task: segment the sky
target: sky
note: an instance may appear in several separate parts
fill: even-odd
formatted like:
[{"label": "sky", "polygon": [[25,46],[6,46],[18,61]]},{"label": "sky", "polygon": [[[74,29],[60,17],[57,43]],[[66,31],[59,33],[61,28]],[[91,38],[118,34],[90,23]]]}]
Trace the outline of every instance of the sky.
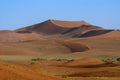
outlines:
[{"label": "sky", "polygon": [[49,19],[61,20],[74,21],[79,21],[83,20],[91,24],[95,25],[100,26],[106,29],[120,29],[120,0],[0,0],[0,30],[15,30],[15,29],[27,26],[38,23],[42,22]]}]

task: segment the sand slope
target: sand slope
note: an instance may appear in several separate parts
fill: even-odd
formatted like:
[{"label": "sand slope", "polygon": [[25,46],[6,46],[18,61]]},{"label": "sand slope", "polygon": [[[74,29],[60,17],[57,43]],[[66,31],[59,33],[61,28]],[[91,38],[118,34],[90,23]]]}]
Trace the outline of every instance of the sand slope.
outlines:
[{"label": "sand slope", "polygon": [[59,26],[59,25],[54,24],[51,20],[47,20],[47,21],[37,24],[26,27],[25,28],[17,29],[16,32],[23,32],[21,31],[26,32],[24,31],[28,32],[26,31],[36,32],[42,34],[48,34],[46,35],[50,34],[48,35],[52,34],[56,34],[64,32],[67,28]]},{"label": "sand slope", "polygon": [[90,31],[80,36],[77,37],[84,38],[111,38],[112,40],[112,38],[116,39],[120,39],[120,31],[114,30],[93,30],[95,31]]},{"label": "sand slope", "polygon": [[105,30],[102,28],[97,26],[91,25],[80,25],[82,26],[72,28],[68,30],[63,33],[62,32],[63,36],[68,37],[76,37],[84,34],[90,31],[99,30]]},{"label": "sand slope", "polygon": [[89,57],[87,58],[80,59],[70,62],[69,62],[64,66],[77,67],[86,67],[98,65],[104,64],[104,62],[96,58]]},{"label": "sand slope", "polygon": [[52,77],[47,76],[40,74],[36,73],[38,72],[33,72],[33,71],[22,66],[11,64],[12,63],[2,62],[0,60],[0,79],[3,80],[18,80],[16,79],[23,80],[60,80],[60,79]]},{"label": "sand slope", "polygon": [[0,42],[15,42],[26,41],[35,40],[44,39],[44,36],[41,35],[36,33],[17,33],[13,31],[0,31]]}]

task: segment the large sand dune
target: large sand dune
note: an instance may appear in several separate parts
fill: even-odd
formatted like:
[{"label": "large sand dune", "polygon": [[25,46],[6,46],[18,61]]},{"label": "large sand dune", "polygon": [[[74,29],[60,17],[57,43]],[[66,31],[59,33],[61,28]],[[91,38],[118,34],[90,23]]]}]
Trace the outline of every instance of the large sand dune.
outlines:
[{"label": "large sand dune", "polygon": [[111,31],[115,31],[113,30],[108,30],[104,29],[101,27],[92,25],[84,21],[69,21],[53,20],[49,20],[45,21],[41,23],[36,24],[29,26],[25,27],[12,31],[0,31],[0,39],[1,43],[3,40],[3,42],[7,41],[11,42],[9,41],[14,42],[19,41],[32,40],[36,40],[44,38],[73,38],[88,37],[103,35],[110,32]]},{"label": "large sand dune", "polygon": [[16,32],[20,33],[24,32],[23,33],[27,32],[25,33],[29,32],[27,33],[32,32],[38,32],[36,33],[47,35],[45,34],[50,35],[61,34],[62,37],[64,33],[65,38],[66,37],[68,36],[71,37],[75,35],[75,34],[79,34],[84,33],[91,30],[99,30],[103,29],[103,28],[95,26],[93,26],[88,23],[84,21],[67,21],[53,20],[48,20],[41,23],[37,24],[36,24],[22,28],[16,30]]}]

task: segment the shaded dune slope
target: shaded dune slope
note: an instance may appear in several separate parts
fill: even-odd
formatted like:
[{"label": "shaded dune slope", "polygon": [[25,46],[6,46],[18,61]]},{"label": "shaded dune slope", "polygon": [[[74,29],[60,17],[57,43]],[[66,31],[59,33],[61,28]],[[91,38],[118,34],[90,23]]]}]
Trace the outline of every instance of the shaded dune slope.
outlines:
[{"label": "shaded dune slope", "polygon": [[72,42],[68,41],[56,41],[58,42],[64,46],[70,49],[71,52],[83,52],[89,50],[90,48],[86,45],[79,43]]},{"label": "shaded dune slope", "polygon": [[86,37],[95,38],[118,38],[119,40],[120,36],[120,31],[114,30],[92,30],[94,31],[90,31],[82,35],[77,35],[74,37],[79,38],[88,38]]},{"label": "shaded dune slope", "polygon": [[90,31],[97,30],[105,30],[102,28],[97,26],[89,25],[80,25],[82,26],[72,28],[68,30],[63,33],[61,33],[65,36],[74,37],[78,35],[81,35]]},{"label": "shaded dune slope", "polygon": [[82,35],[75,36],[78,37],[89,37],[96,36],[108,33],[114,30],[94,30],[90,31]]}]

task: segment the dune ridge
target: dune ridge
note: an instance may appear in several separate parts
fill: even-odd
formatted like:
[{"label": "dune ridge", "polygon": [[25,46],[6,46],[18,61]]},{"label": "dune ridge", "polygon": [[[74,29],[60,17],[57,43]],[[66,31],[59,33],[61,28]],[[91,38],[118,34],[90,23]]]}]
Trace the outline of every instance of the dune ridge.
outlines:
[{"label": "dune ridge", "polygon": [[77,27],[83,25],[90,25],[90,24],[84,21],[68,21],[56,20],[51,20],[49,21],[56,25],[63,27],[74,28],[72,27]]},{"label": "dune ridge", "polygon": [[70,62],[69,61],[66,65],[65,63],[65,66],[74,67],[87,67],[94,66],[98,65],[105,64],[103,61],[93,57],[89,57],[80,59]]}]

